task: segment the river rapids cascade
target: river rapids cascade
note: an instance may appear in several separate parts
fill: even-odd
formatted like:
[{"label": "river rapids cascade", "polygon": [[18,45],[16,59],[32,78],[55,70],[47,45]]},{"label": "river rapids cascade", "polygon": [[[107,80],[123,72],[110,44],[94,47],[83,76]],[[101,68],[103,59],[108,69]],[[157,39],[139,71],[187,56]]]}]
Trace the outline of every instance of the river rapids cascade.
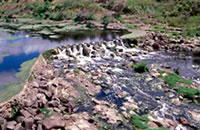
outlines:
[{"label": "river rapids cascade", "polygon": [[[137,104],[136,108],[139,115],[148,114],[150,113],[151,117],[150,117],[152,121],[161,120],[162,123],[170,122],[174,129],[193,129],[189,126],[195,125],[200,128],[200,124],[193,121],[189,112],[200,107],[193,105],[189,106],[185,105],[181,105],[177,106],[172,103],[171,102],[172,97],[177,97],[177,92],[165,93],[165,89],[162,89],[163,81],[157,79],[152,76],[152,70],[144,75],[136,73],[130,68],[130,63],[136,62],[140,60],[147,59],[151,55],[155,54],[155,52],[150,53],[146,51],[139,49],[133,48],[134,44],[130,44],[128,40],[124,39],[117,39],[112,41],[107,41],[77,44],[69,45],[56,48],[58,53],[54,58],[55,67],[62,66],[66,66],[71,69],[80,69],[86,72],[97,73],[107,78],[103,79],[96,79],[95,76],[91,76],[92,81],[97,84],[101,84],[105,89],[95,96],[97,99],[104,100],[112,104],[116,104],[118,109],[123,113],[124,109],[124,99],[119,98],[119,93],[126,93],[130,96],[130,100],[133,100]],[[184,126],[181,122],[183,120],[187,121],[189,125]],[[126,68],[128,65],[129,69]]]}]

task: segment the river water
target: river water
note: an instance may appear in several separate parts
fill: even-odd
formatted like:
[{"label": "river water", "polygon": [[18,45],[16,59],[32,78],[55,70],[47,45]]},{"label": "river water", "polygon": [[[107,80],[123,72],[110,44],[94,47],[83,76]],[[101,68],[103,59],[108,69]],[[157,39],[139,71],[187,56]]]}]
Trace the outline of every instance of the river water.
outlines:
[{"label": "river water", "polygon": [[62,39],[55,40],[47,39],[40,37],[33,37],[28,34],[21,32],[14,34],[9,33],[0,29],[0,92],[5,88],[6,84],[17,81],[18,80],[15,75],[19,71],[20,65],[24,62],[32,59],[37,57],[43,52],[48,49],[55,48],[62,45],[72,44],[86,42],[101,41],[106,40],[106,41],[118,38],[124,33],[120,32],[108,31],[97,30],[80,32],[76,32],[70,33],[63,35]]}]

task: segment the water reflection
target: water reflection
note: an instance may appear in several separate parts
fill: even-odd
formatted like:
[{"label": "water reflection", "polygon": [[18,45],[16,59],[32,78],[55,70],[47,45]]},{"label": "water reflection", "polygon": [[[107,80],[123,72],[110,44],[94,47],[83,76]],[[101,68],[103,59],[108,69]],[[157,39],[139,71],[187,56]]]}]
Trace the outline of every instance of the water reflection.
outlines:
[{"label": "water reflection", "polygon": [[[124,33],[122,32],[117,32],[103,31],[97,30],[96,31],[92,30],[94,31],[76,32],[65,34],[63,34],[61,38],[57,40],[52,40],[46,39],[39,37],[32,37],[28,35],[23,33],[19,33],[12,35],[6,32],[0,31],[0,86],[1,86],[12,81],[16,80],[15,75],[16,72],[18,72],[21,64],[26,61],[34,58],[38,56],[42,52],[43,52],[48,49],[55,48],[62,45],[78,43],[87,42],[110,40],[118,38]],[[4,55],[9,55],[7,56]]]},{"label": "water reflection", "polygon": [[16,71],[14,70],[10,70],[12,71],[4,72],[6,71],[0,72],[0,89],[1,91],[1,86],[5,85],[4,84],[12,82],[17,80],[15,76]]}]

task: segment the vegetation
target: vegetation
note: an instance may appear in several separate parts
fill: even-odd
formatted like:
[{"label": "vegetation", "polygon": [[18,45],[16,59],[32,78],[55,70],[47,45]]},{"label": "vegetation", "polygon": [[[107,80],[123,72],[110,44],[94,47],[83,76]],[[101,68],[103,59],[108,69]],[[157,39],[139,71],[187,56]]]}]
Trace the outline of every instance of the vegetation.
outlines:
[{"label": "vegetation", "polygon": [[133,66],[132,67],[135,71],[139,73],[143,73],[149,71],[148,66],[147,68],[147,63],[143,62],[140,63],[131,65]]},{"label": "vegetation", "polygon": [[49,49],[51,50],[48,50],[42,53],[42,56],[47,60],[51,60],[52,58],[51,57],[52,55],[56,55],[58,53],[53,49]]},{"label": "vegetation", "polygon": [[165,76],[161,76],[161,77],[165,82],[166,83],[171,87],[176,87],[177,85],[177,83],[192,84],[192,81],[188,80],[189,79],[182,78],[178,75],[176,73],[171,72],[167,73],[169,75]]},{"label": "vegetation", "polygon": [[47,108],[41,108],[40,111],[45,115],[44,119],[49,118],[52,116],[51,111]]},{"label": "vegetation", "polygon": [[27,77],[29,77],[31,69],[31,68],[35,62],[36,62],[37,58],[34,58],[34,59],[27,61],[21,64],[20,72],[16,73],[16,77],[24,81]]},{"label": "vegetation", "polygon": [[188,88],[180,86],[178,89],[178,93],[191,100],[194,100],[195,99],[195,95],[196,96],[200,97],[200,90],[193,88]]},{"label": "vegetation", "polygon": [[13,96],[17,94],[22,90],[24,85],[24,81],[30,76],[31,76],[30,74],[31,68],[35,62],[36,60],[37,59],[32,59],[32,60],[24,62],[21,66],[20,71],[21,72],[16,73],[16,77],[20,79],[20,80],[12,82],[2,86],[1,88],[0,95],[0,103],[5,101],[12,97]]},{"label": "vegetation", "polygon": [[189,79],[182,78],[178,75],[175,73],[167,73],[169,75],[165,76],[162,76],[162,74],[166,73],[167,72],[159,70],[160,74],[161,73],[161,76],[160,76],[165,82],[166,83],[169,85],[171,86],[169,87],[177,87],[178,94],[181,95],[186,98],[193,101],[197,100],[194,98],[196,97],[200,97],[200,90],[195,88],[191,88],[183,86],[178,86],[177,82],[178,83],[190,84],[188,85],[192,84],[192,81],[188,80]]},{"label": "vegetation", "polygon": [[0,54],[0,58],[6,57],[10,55],[8,54],[2,54],[1,56]]},{"label": "vegetation", "polygon": [[162,127],[154,129],[149,128],[148,124],[146,124],[150,121],[146,115],[138,116],[140,115],[132,114],[131,117],[131,122],[134,129],[139,130],[167,130],[167,129]]},{"label": "vegetation", "polygon": [[[0,3],[1,7],[0,13],[0,17],[5,19],[5,21],[10,22],[10,18],[16,15],[23,18],[33,18],[57,20],[61,20],[70,19],[79,22],[86,20],[97,20],[102,21],[105,27],[111,22],[115,21],[119,21],[123,23],[127,19],[131,19],[136,15],[139,19],[145,23],[152,24],[154,25],[158,22],[166,24],[173,27],[179,27],[184,29],[181,35],[193,37],[200,36],[199,26],[200,22],[200,0],[139,0],[108,0],[104,3],[96,3],[91,0],[63,0],[57,1],[47,0],[42,2],[38,0],[33,2],[22,2],[8,1],[4,1]],[[127,23],[126,27],[134,30],[135,26]],[[110,11],[116,12],[111,15]]]}]

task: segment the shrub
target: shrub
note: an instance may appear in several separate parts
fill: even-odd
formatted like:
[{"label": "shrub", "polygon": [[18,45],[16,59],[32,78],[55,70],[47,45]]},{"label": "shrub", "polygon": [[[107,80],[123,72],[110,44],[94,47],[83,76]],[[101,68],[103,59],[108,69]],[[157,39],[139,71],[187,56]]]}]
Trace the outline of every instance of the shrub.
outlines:
[{"label": "shrub", "polygon": [[149,71],[148,66],[147,68],[147,63],[143,62],[142,62],[138,64],[133,64],[132,67],[135,71],[139,73],[143,73]]}]

